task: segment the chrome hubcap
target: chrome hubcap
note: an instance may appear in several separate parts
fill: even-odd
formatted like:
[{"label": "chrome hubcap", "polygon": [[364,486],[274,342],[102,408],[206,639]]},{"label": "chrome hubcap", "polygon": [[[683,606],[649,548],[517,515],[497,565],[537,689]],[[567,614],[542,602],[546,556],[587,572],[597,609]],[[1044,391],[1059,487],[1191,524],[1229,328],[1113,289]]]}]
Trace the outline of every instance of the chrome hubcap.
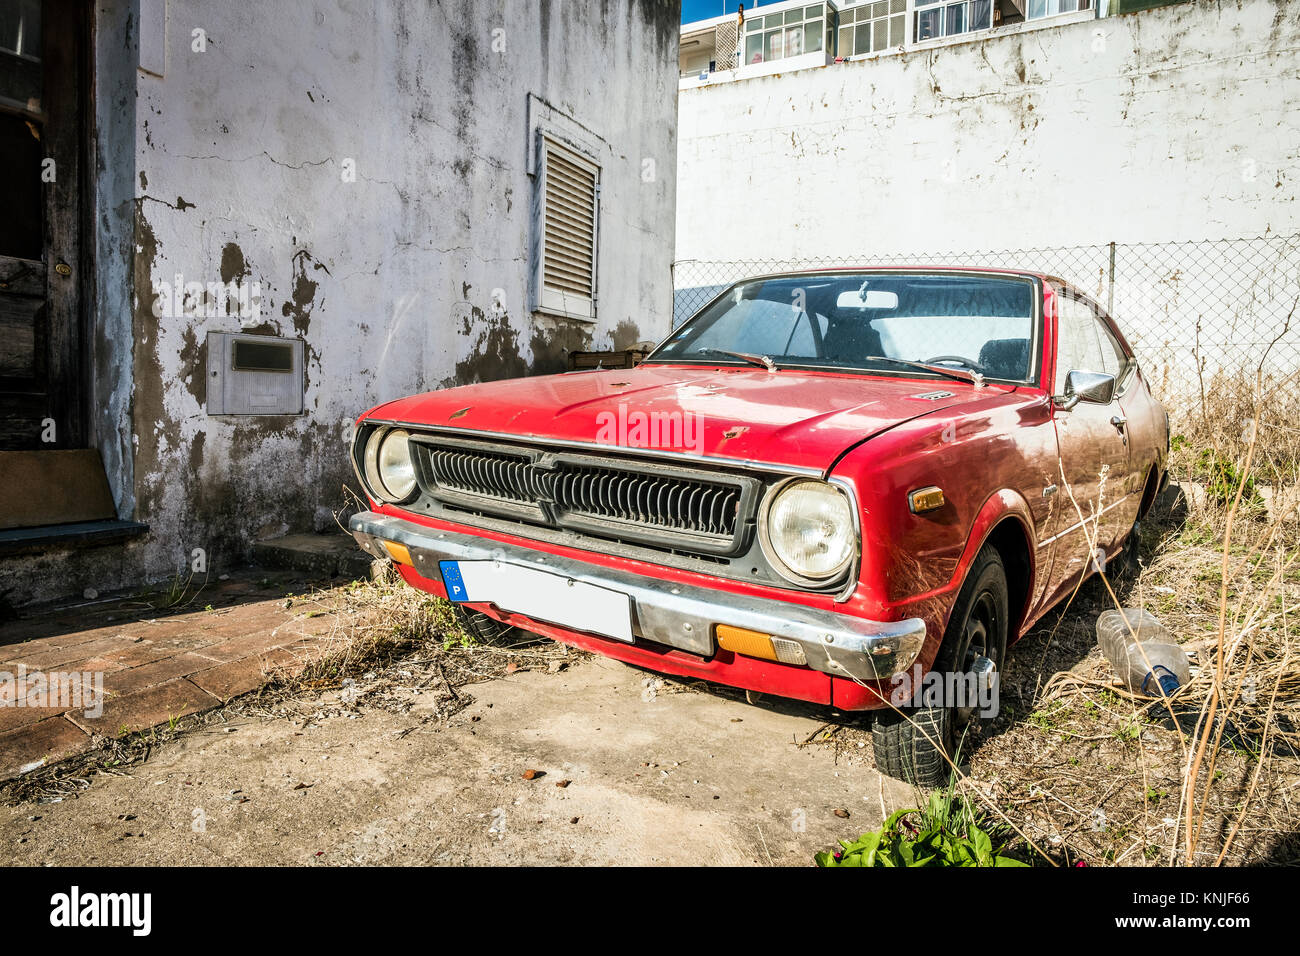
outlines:
[{"label": "chrome hubcap", "polygon": [[971,608],[963,633],[963,653],[958,659],[964,675],[971,676],[963,680],[963,691],[975,693],[976,701],[966,700],[955,709],[956,725],[960,731],[971,724],[982,704],[991,702],[991,693],[997,666],[995,661],[986,655],[992,650],[989,643],[997,636],[997,615],[996,604],[991,593],[985,592],[979,595]]}]

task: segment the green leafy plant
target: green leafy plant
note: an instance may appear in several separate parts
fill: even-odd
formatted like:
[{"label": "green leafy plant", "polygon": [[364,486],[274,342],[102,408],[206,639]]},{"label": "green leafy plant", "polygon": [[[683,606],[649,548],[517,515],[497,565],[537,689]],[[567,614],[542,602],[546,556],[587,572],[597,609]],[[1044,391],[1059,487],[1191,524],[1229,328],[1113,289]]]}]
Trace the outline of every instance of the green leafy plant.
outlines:
[{"label": "green leafy plant", "polygon": [[894,867],[955,866],[960,867],[1027,866],[1023,862],[1007,854],[999,828],[986,826],[983,817],[954,793],[951,786],[945,790],[933,792],[924,809],[906,808],[892,813],[880,830],[864,834],[853,842],[841,841],[842,850],[815,854],[817,866]]},{"label": "green leafy plant", "polygon": [[1263,512],[1265,505],[1252,476],[1244,475],[1237,462],[1228,456],[1210,448],[1202,449],[1196,460],[1196,476],[1203,481],[1207,497],[1220,505],[1230,504],[1236,497],[1239,488],[1241,488],[1241,509],[1247,513]]},{"label": "green leafy plant", "polygon": [[1141,735],[1141,725],[1135,722],[1126,722],[1113,732],[1114,738],[1123,743],[1131,743],[1137,741]]}]

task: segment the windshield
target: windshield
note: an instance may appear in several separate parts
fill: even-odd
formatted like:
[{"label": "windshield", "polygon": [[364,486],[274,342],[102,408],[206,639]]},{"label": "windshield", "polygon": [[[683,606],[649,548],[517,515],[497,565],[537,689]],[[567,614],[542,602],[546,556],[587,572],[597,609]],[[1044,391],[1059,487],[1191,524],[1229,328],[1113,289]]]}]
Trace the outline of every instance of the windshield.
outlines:
[{"label": "windshield", "polygon": [[739,284],[680,327],[647,361],[740,364],[748,357],[769,360],[778,367],[887,371],[896,374],[926,375],[925,371],[900,365],[904,361],[969,370],[992,379],[1028,382],[1032,373],[1031,351],[1034,329],[1034,285],[1028,278],[935,273],[844,273],[765,278]]}]

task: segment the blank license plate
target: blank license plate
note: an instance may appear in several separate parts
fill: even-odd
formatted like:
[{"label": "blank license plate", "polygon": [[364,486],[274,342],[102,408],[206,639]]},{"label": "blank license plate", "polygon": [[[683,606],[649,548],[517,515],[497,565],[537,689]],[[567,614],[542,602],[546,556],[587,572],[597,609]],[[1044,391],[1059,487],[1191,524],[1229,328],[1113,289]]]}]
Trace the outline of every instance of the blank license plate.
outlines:
[{"label": "blank license plate", "polygon": [[494,561],[441,561],[440,566],[449,599],[454,602],[491,603],[502,609],[575,630],[594,633],[628,642],[633,642],[630,599],[627,594],[531,568]]}]

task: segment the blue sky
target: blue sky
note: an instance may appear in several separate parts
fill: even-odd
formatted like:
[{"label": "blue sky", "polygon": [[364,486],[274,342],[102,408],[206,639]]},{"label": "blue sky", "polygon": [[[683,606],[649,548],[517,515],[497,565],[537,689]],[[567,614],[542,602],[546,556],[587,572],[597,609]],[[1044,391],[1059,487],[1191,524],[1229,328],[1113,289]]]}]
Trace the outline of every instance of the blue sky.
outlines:
[{"label": "blue sky", "polygon": [[[739,4],[742,0],[682,0],[682,23],[687,23],[719,16],[725,13],[735,13]],[[743,0],[747,12],[756,6],[761,4],[755,0]],[[765,0],[770,3],[777,0]]]}]

